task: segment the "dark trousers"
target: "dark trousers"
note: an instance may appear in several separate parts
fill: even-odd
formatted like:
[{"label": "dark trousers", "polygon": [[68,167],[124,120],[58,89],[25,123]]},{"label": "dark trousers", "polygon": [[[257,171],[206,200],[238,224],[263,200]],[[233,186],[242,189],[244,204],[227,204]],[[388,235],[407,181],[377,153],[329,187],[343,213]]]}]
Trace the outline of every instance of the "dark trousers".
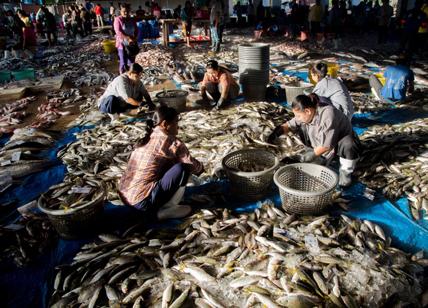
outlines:
[{"label": "dark trousers", "polygon": [[[220,99],[222,90],[220,85],[218,83],[210,82],[205,86],[207,91],[212,97],[216,102]],[[239,94],[239,86],[237,85],[233,85],[235,86],[230,86],[229,91],[227,98],[227,100],[232,100],[236,98]]]},{"label": "dark trousers", "polygon": [[[361,143],[357,135],[353,131],[353,134],[347,135],[338,141],[337,145],[335,147],[335,152],[337,156],[347,159],[352,160],[358,159],[361,149]],[[307,131],[306,127],[303,125],[298,128],[297,133],[305,146],[313,148],[310,141]]]},{"label": "dark trousers", "polygon": [[132,57],[125,51],[125,49],[118,49],[119,63],[119,70],[120,74],[122,74],[128,71],[129,67],[135,62],[135,57],[136,56]]},{"label": "dark trousers", "polygon": [[99,109],[102,113],[117,114],[125,112],[130,109],[134,108],[138,108],[136,107],[126,103],[121,99],[115,96],[111,95],[101,100],[100,104]]},{"label": "dark trousers", "polygon": [[152,190],[150,195],[146,199],[134,205],[134,207],[149,214],[155,216],[158,210],[167,202],[171,199],[180,186],[185,186],[188,180],[190,173],[189,171],[190,169],[188,165],[181,163],[177,163],[170,168],[156,184]]}]

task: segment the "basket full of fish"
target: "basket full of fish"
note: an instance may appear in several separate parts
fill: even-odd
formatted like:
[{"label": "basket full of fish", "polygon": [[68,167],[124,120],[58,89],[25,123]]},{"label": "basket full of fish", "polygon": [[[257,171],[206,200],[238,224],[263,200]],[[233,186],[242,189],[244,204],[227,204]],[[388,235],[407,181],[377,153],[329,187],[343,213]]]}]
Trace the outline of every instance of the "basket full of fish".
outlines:
[{"label": "basket full of fish", "polygon": [[290,213],[307,215],[318,214],[322,212],[326,207],[332,203],[333,194],[338,182],[338,177],[336,173],[330,169],[326,167],[314,164],[304,163],[297,163],[288,165],[280,168],[274,175],[274,181],[279,189],[283,208]]},{"label": "basket full of fish", "polygon": [[264,194],[271,185],[274,173],[279,164],[279,159],[271,152],[261,149],[242,149],[230,153],[223,158],[222,162],[222,166],[226,174],[230,181],[231,192],[236,195],[248,199],[256,198]]},{"label": "basket full of fish", "polygon": [[161,104],[168,105],[166,106],[171,107],[177,110],[177,112],[181,112],[185,110],[186,108],[186,102],[188,94],[188,92],[184,90],[166,90],[168,91],[163,91],[158,93],[156,96]]},{"label": "basket full of fish", "polygon": [[53,186],[46,193],[42,194],[38,200],[38,208],[48,216],[52,224],[61,237],[68,239],[74,239],[94,231],[93,228],[97,225],[98,217],[102,214],[105,197],[105,190],[95,182],[78,178],[74,180],[70,178],[64,182]]}]

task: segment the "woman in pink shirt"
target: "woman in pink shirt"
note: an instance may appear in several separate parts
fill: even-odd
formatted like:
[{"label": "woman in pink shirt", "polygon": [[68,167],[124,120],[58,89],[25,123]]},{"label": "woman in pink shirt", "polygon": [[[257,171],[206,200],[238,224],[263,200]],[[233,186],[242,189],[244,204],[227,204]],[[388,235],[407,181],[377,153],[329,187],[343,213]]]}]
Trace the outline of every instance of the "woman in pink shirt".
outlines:
[{"label": "woman in pink shirt", "polygon": [[[119,61],[120,59],[119,69],[120,75],[128,71],[130,65],[135,62],[135,57],[138,52],[138,47],[136,39],[137,33],[137,28],[135,20],[130,15],[130,10],[129,5],[122,5],[120,12],[120,16],[114,19],[114,28],[116,35],[116,47],[118,51]],[[137,52],[130,52],[134,50]]]}]

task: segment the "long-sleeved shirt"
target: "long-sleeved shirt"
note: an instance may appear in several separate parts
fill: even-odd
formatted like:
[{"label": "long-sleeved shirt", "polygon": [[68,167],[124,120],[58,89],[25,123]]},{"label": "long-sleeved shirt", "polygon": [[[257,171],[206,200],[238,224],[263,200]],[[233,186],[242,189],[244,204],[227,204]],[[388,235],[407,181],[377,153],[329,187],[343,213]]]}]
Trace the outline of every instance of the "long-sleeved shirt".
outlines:
[{"label": "long-sleeved shirt", "polygon": [[351,123],[341,111],[330,105],[318,106],[315,114],[311,122],[307,124],[299,121],[295,118],[294,118],[287,122],[289,127],[292,132],[296,131],[298,127],[305,126],[312,148],[320,147],[324,147],[332,149],[335,148],[339,141],[346,136],[353,134]]},{"label": "long-sleeved shirt", "polygon": [[339,80],[335,78],[325,77],[317,83],[313,91],[316,95],[328,98],[331,102],[333,106],[340,110],[351,120],[353,115],[354,109],[352,99],[345,85]]},{"label": "long-sleeved shirt", "polygon": [[159,127],[155,127],[147,144],[134,150],[132,153],[126,170],[120,181],[120,186],[119,190],[122,198],[128,205],[134,205],[142,201],[149,196],[156,183],[161,180],[164,174],[175,164],[179,162],[190,165],[190,173],[199,174],[203,169],[203,165],[191,156],[185,144],[174,136],[168,135]]},{"label": "long-sleeved shirt", "polygon": [[117,49],[123,49],[123,44],[125,40],[126,42],[125,36],[136,37],[137,35],[137,27],[135,19],[131,17],[127,18],[127,19],[121,16],[114,18],[114,28],[116,36],[116,43],[115,45]]},{"label": "long-sleeved shirt", "polygon": [[143,96],[147,101],[150,96],[146,89],[141,81],[135,82],[130,79],[126,72],[113,80],[108,86],[103,95],[99,98],[98,105],[99,105],[103,99],[109,96],[115,96],[121,99],[125,103],[127,103],[128,98],[132,98],[138,101],[142,100]]}]

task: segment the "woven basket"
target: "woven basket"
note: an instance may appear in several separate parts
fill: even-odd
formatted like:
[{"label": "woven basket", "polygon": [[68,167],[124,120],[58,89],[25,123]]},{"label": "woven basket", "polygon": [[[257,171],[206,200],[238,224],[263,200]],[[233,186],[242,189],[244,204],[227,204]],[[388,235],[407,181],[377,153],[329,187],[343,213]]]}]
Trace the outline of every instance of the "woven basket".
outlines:
[{"label": "woven basket", "polygon": [[181,112],[185,111],[188,92],[184,90],[166,90],[168,91],[163,91],[156,94],[156,96],[161,104],[164,104],[168,106],[177,110],[177,112]]},{"label": "woven basket", "polygon": [[[259,149],[243,149],[230,153],[223,158],[222,162],[222,166],[226,173],[230,181],[231,193],[242,199],[254,199],[259,197],[266,193],[272,182],[273,176],[274,173],[279,164],[278,158],[273,154],[265,150]],[[247,172],[237,171],[239,164],[245,162],[259,164],[269,166],[269,168],[258,172]]]},{"label": "woven basket", "polygon": [[314,164],[304,163],[298,163],[285,166],[278,169],[274,176],[274,183],[278,186],[283,208],[290,213],[308,215],[318,214],[324,211],[328,205],[332,204],[332,196],[338,182],[338,177],[336,173],[330,169],[326,167]]},{"label": "woven basket", "polygon": [[61,237],[68,239],[75,239],[87,235],[92,232],[96,231],[94,227],[99,223],[99,219],[103,211],[105,196],[104,190],[100,190],[92,201],[81,206],[65,210],[53,210],[45,207],[46,201],[46,197],[43,193],[38,200],[38,207],[42,212],[46,213],[52,224]]}]

